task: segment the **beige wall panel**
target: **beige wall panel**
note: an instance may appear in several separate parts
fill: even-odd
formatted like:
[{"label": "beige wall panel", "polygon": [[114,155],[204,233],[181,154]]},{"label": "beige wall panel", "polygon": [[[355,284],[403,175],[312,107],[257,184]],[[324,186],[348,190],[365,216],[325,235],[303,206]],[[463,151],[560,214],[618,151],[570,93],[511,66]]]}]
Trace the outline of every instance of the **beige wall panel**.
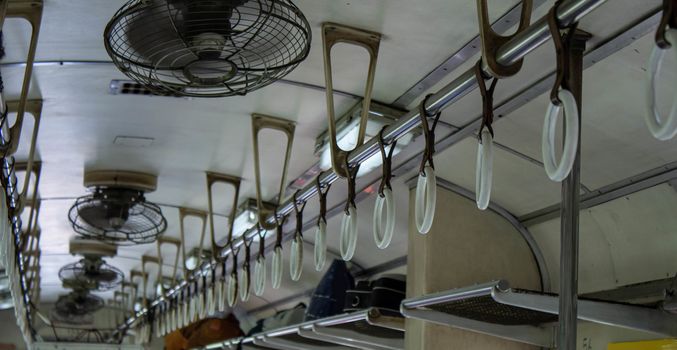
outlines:
[{"label": "beige wall panel", "polygon": [[[538,271],[532,254],[523,238],[505,219],[490,211],[479,211],[474,202],[438,187],[435,220],[431,230],[427,235],[422,235],[417,232],[414,217],[414,201],[415,189],[410,192],[409,219],[409,245],[407,298],[506,278],[515,287],[538,290],[540,286]],[[532,349],[526,345],[479,334],[408,319],[406,323],[406,349],[462,349],[466,350],[481,349]]]}]

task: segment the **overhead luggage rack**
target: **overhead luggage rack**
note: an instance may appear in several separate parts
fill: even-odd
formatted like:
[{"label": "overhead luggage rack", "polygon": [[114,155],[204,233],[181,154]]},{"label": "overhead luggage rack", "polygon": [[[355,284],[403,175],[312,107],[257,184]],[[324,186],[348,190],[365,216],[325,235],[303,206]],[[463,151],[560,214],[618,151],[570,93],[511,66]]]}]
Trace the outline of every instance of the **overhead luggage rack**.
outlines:
[{"label": "overhead luggage rack", "polygon": [[[555,347],[555,338],[558,315],[559,300],[558,295],[528,290],[510,288],[509,283],[502,280],[404,300],[401,305],[401,312],[405,317],[423,320],[520,342],[546,347]],[[648,332],[663,336],[677,337],[677,316],[654,308],[631,304],[578,298],[578,320]]]},{"label": "overhead luggage rack", "polygon": [[241,344],[243,349],[313,350],[317,349],[328,350],[362,349],[371,350],[399,350],[404,349],[404,319],[400,314],[385,315],[375,307],[363,310],[299,324],[268,331],[245,338],[240,338],[208,345],[201,349],[236,349]]}]

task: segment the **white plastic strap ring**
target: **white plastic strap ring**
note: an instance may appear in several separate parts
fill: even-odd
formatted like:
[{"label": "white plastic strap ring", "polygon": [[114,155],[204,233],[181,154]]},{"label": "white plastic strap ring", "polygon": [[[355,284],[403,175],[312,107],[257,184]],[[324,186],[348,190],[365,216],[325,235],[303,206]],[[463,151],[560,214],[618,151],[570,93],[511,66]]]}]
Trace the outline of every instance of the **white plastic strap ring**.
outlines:
[{"label": "white plastic strap ring", "polygon": [[321,271],[324,267],[326,260],[326,253],[327,249],[326,238],[326,223],[324,220],[320,220],[318,225],[316,228],[315,236],[314,255],[314,259],[315,267],[316,271]]},{"label": "white plastic strap ring", "polygon": [[179,327],[180,328],[187,326],[192,322],[190,322],[191,316],[191,312],[192,298],[189,300],[185,300],[182,306],[182,314],[181,321],[182,321]]},{"label": "white plastic strap ring", "polygon": [[[566,178],[570,172],[575,161],[578,144],[579,124],[579,117],[577,104],[573,94],[569,91],[561,88],[558,92],[558,97],[562,104],[561,106],[557,106],[552,103],[549,104],[546,114],[543,128],[542,141],[542,155],[545,169],[549,178],[554,181],[560,182]],[[566,129],[565,127],[564,145],[561,158],[559,164],[557,162],[555,149],[557,122],[559,112],[563,107]]]},{"label": "white plastic strap ring", "polygon": [[249,268],[247,265],[242,271],[240,275],[240,283],[239,288],[240,294],[240,298],[243,302],[247,302],[249,300],[251,293],[251,291],[250,274],[248,270]]},{"label": "white plastic strap ring", "polygon": [[219,283],[221,292],[218,301],[219,299],[219,311],[225,311],[226,309],[226,301],[228,288],[227,284],[228,282],[226,278],[224,276]]},{"label": "white plastic strap ring", "polygon": [[227,301],[229,306],[232,307],[236,304],[237,300],[238,288],[238,280],[236,272],[232,272],[229,279],[227,290]]},{"label": "white plastic strap ring", "polygon": [[[664,119],[659,112],[656,103],[656,78],[660,73],[664,54],[670,49],[662,49],[658,46],[654,46],[649,59],[646,83],[646,106],[645,121],[649,130],[654,137],[663,141],[668,140],[677,135],[677,88],[675,91],[675,96],[668,117]],[[671,48],[677,57],[677,29],[667,28],[665,34],[667,40],[671,43]],[[673,67],[677,72],[677,65]],[[672,76],[670,73],[666,76]]]},{"label": "white plastic strap ring", "polygon": [[[206,318],[207,310],[207,304],[206,295],[205,295],[207,291],[201,291],[199,292],[198,305],[198,316],[200,320]],[[207,288],[207,286],[203,284],[203,288]]]},{"label": "white plastic strap ring", "polygon": [[255,262],[254,271],[254,291],[255,295],[259,296],[263,295],[265,290],[266,276],[266,264],[265,257],[259,256]]},{"label": "white plastic strap ring", "polygon": [[199,310],[199,294],[202,294],[198,292],[198,295],[194,296],[191,300],[190,307],[190,315],[189,324],[198,320]]},{"label": "white plastic strap ring", "polygon": [[[373,231],[374,239],[378,248],[383,249],[387,248],[391,241],[393,236],[395,225],[395,205],[392,190],[386,187],[383,191],[383,196],[377,194],[373,219]],[[383,212],[384,206],[386,211],[385,225],[383,225]]]},{"label": "white plastic strap ring", "polygon": [[300,235],[296,235],[292,241],[291,247],[290,258],[290,274],[292,281],[299,281],[302,274],[303,268],[303,239]]},{"label": "white plastic strap ring", "polygon": [[274,250],[272,261],[271,271],[272,287],[276,289],[280,288],[282,277],[283,268],[282,263],[282,248],[278,245]]},{"label": "white plastic strap ring", "polygon": [[209,287],[209,288],[207,296],[207,315],[215,314],[214,313],[216,308],[215,291],[217,287],[216,286],[216,282]]},{"label": "white plastic strap ring", "polygon": [[355,253],[358,235],[357,226],[357,216],[356,209],[350,205],[348,213],[344,213],[342,220],[340,235],[340,252],[343,260],[350,261]]},{"label": "white plastic strap ring", "polygon": [[481,210],[487,209],[490,201],[492,185],[493,171],[493,138],[490,131],[485,129],[481,134],[481,142],[478,143],[478,147],[476,163],[476,185],[475,183],[476,201],[477,207]]},{"label": "white plastic strap ring", "polygon": [[432,226],[436,204],[436,181],[435,172],[433,168],[429,166],[425,166],[423,174],[419,174],[416,191],[415,202],[415,218],[418,232],[422,234],[427,234],[430,230]]}]

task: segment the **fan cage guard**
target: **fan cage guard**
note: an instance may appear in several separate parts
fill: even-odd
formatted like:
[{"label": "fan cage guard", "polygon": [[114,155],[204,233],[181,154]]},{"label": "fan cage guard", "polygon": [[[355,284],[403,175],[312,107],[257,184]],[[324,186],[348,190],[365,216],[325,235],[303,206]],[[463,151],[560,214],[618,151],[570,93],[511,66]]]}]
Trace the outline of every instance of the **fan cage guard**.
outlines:
[{"label": "fan cage guard", "polygon": [[[120,200],[108,196],[108,189],[96,188],[93,194],[79,197],[69,211],[69,219],[75,232],[85,239],[93,239],[116,245],[124,245],[145,244],[155,242],[158,236],[166,230],[167,224],[160,207],[154,203],[146,202],[142,192],[137,191],[135,196],[129,202],[128,217],[122,226],[118,227],[96,223],[86,220],[82,215],[83,211],[100,209],[120,205]],[[126,189],[116,189],[124,191]]]},{"label": "fan cage guard", "polygon": [[268,85],[282,78],[298,66],[308,55],[312,38],[310,25],[301,11],[289,0],[130,0],[118,11],[107,25],[105,32],[105,46],[115,65],[126,75],[159,94],[198,97],[219,97],[241,95]]},{"label": "fan cage guard", "polygon": [[[104,291],[108,291],[113,289],[120,285],[124,278],[124,273],[119,269],[101,260],[88,262],[85,258],[77,262],[65,265],[59,270],[58,275],[61,281],[78,285],[91,286],[91,290]],[[96,264],[95,269],[90,266],[88,270],[88,264]]]},{"label": "fan cage guard", "polygon": [[83,319],[104,307],[105,303],[101,297],[90,294],[86,291],[74,291],[70,293],[59,297],[54,307],[53,314],[59,321],[66,322],[73,321],[77,322]]}]

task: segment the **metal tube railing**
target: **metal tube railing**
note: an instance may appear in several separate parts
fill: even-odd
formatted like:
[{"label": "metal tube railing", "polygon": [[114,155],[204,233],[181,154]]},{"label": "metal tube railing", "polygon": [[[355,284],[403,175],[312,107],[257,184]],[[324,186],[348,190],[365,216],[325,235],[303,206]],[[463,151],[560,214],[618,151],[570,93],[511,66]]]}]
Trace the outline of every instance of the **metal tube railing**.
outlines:
[{"label": "metal tube railing", "polygon": [[[522,58],[551,38],[545,17],[540,19],[500,48],[498,52],[497,61],[501,64],[508,65]],[[477,84],[474,68],[465,72],[430,97],[425,107],[430,116],[448,107],[476,88]],[[558,7],[557,16],[560,22],[564,26],[580,20],[596,8],[603,4],[607,0],[570,0],[564,2]],[[420,125],[420,116],[418,110],[407,113],[394,124],[388,127],[383,134],[385,142],[389,143],[402,137],[416,128]],[[378,140],[373,138],[350,153],[348,160],[351,165],[362,163],[367,159],[379,152]],[[318,193],[314,181],[298,193],[297,200],[307,201]],[[238,249],[245,241],[251,239],[258,234],[256,228],[252,227],[239,239],[233,242],[232,248]],[[285,216],[293,212],[293,201],[289,199],[279,206],[276,212],[277,217]],[[326,172],[321,175],[320,182],[324,184],[331,184],[340,178],[333,172]],[[123,329],[130,326],[148,310],[143,310],[130,318],[118,329]],[[189,283],[184,281],[176,287],[168,292],[168,298],[174,295]],[[201,272],[212,268],[211,263],[206,263],[192,277],[198,276]],[[219,256],[224,257],[231,253],[231,245],[221,251]],[[270,215],[266,220],[271,224],[275,223],[275,215]],[[152,302],[150,307],[154,307],[165,299],[161,298]],[[485,72],[486,76],[491,76]]]}]

